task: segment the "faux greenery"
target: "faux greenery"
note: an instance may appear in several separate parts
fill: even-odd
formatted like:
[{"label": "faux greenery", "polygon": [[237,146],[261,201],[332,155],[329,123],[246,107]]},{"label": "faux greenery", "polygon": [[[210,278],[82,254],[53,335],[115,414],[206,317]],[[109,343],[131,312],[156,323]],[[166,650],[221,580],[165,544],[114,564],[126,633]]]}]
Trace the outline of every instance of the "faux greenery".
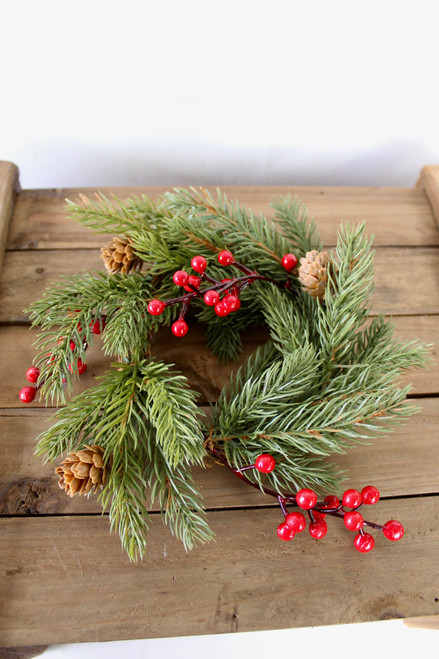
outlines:
[{"label": "faux greenery", "polygon": [[[164,521],[188,549],[213,537],[190,467],[203,464],[212,446],[235,468],[251,464],[259,454],[269,452],[276,460],[276,469],[264,477],[256,470],[245,472],[248,479],[261,486],[263,481],[279,492],[313,486],[316,490],[337,491],[343,476],[328,460],[328,456],[388,431],[390,425],[417,411],[417,407],[405,399],[410,388],[397,385],[402,369],[425,366],[428,349],[419,343],[394,341],[392,324],[381,316],[369,322],[369,301],[373,286],[373,253],[370,239],[364,235],[364,226],[342,226],[332,258],[324,300],[314,299],[300,287],[297,277],[290,275],[288,289],[281,284],[288,278],[281,262],[284,254],[293,252],[299,260],[309,251],[323,248],[315,225],[299,202],[286,198],[273,203],[276,224],[228,200],[219,191],[215,197],[203,189],[175,189],[154,202],[145,197],[119,201],[101,196],[95,201],[68,202],[68,211],[77,221],[97,232],[121,234],[130,239],[136,253],[144,262],[143,271],[127,275],[92,272],[60,280],[27,310],[34,326],[41,327],[37,342],[40,396],[47,401],[64,404],[78,373],[76,361],[86,361],[85,346],[93,342],[92,324],[105,318],[102,349],[116,361],[107,374],[92,388],[73,398],[55,413],[55,423],[39,437],[37,452],[52,461],[92,443],[103,447],[110,474],[99,497],[132,560],[144,556],[147,550],[148,511],[154,499],[160,503]],[[150,298],[166,300],[179,295],[171,277],[177,269],[190,270],[191,258],[200,253],[208,259],[208,274],[218,279],[229,276],[216,260],[218,251],[228,249],[240,263],[274,281],[258,281],[242,291],[240,311],[221,319],[197,297],[192,304],[197,320],[205,326],[206,343],[219,360],[237,360],[248,326],[266,324],[272,337],[233,376],[221,394],[209,420],[202,415],[186,379],[172,367],[150,357],[151,335],[162,325],[171,325],[179,310],[170,305],[160,317],[146,313]]]}]

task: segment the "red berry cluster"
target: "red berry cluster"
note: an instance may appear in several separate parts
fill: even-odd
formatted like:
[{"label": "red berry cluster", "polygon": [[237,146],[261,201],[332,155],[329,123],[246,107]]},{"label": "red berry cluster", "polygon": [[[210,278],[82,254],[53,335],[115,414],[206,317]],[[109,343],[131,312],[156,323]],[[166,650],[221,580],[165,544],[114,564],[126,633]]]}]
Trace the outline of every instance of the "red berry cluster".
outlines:
[{"label": "red berry cluster", "polygon": [[[390,520],[383,526],[366,521],[358,510],[364,505],[373,505],[379,501],[380,495],[378,489],[373,486],[365,486],[361,492],[353,489],[346,490],[340,503],[339,499],[332,495],[326,497],[322,503],[318,503],[316,493],[309,489],[302,489],[295,495],[295,502],[300,508],[307,510],[310,521],[309,532],[314,539],[321,539],[327,534],[327,524],[324,518],[327,514],[343,518],[344,524],[348,530],[358,532],[354,540],[354,546],[360,553],[367,553],[373,549],[375,542],[373,537],[369,534],[364,532],[364,527],[369,526],[381,530],[386,538],[393,541],[397,541],[403,537],[404,531],[402,524],[395,520]],[[280,504],[285,516],[285,521],[278,526],[277,533],[280,539],[288,541],[292,540],[296,533],[304,530],[306,526],[306,518],[301,512],[288,512],[285,506],[287,502],[294,503],[288,498],[280,497]]]},{"label": "red berry cluster", "polygon": [[[40,369],[36,367],[30,367],[26,372],[26,377],[29,382],[38,386],[27,386],[22,388],[19,393],[20,400],[25,403],[31,403],[35,398],[38,389],[42,386],[43,382],[38,382],[40,374]],[[105,318],[89,323],[93,334],[97,335],[101,333],[105,327]],[[86,371],[87,364],[78,359],[77,364],[77,369],[80,376]],[[76,345],[74,341],[70,339],[70,349],[74,352]],[[52,362],[54,358],[50,352],[46,363]],[[69,364],[69,370],[72,374],[74,370],[73,364]],[[79,322],[77,327],[79,332],[83,331],[80,323]],[[87,343],[84,338],[83,347],[87,350]],[[65,383],[66,379],[64,376],[63,380]]]},{"label": "red berry cluster", "polygon": [[[207,261],[205,257],[198,255],[192,258],[191,267],[201,276],[195,276],[183,270],[176,271],[173,276],[173,281],[176,286],[182,287],[187,293],[178,297],[165,301],[153,298],[148,304],[148,312],[155,316],[161,315],[167,307],[182,303],[182,308],[178,319],[172,324],[172,331],[175,336],[180,337],[187,335],[188,327],[185,318],[191,301],[196,297],[202,298],[205,304],[214,308],[214,313],[220,317],[225,317],[241,308],[240,292],[254,281],[259,280],[274,281],[269,278],[261,275],[236,261],[231,251],[223,250],[217,256],[218,263],[223,266],[234,266],[244,274],[233,278],[226,278],[219,281],[211,277],[206,273]],[[292,254],[286,254],[282,260],[282,265],[287,272],[293,270],[297,264],[297,258]],[[211,285],[203,289],[199,288],[204,280]]]},{"label": "red berry cluster", "polygon": [[380,494],[377,488],[370,485],[363,488],[361,493],[354,489],[349,489],[344,492],[341,502],[335,495],[328,495],[320,504],[317,499],[317,495],[313,490],[304,488],[295,494],[280,494],[275,491],[252,482],[242,472],[251,469],[256,469],[262,473],[269,473],[273,471],[276,463],[272,455],[264,454],[257,457],[254,464],[239,468],[232,467],[226,460],[224,455],[213,447],[209,447],[209,451],[234,473],[250,485],[277,499],[284,515],[284,521],[277,527],[277,534],[280,539],[286,541],[292,540],[296,533],[302,532],[306,527],[306,516],[301,512],[289,512],[286,505],[296,505],[307,513],[309,520],[309,534],[316,539],[322,539],[327,533],[326,515],[342,518],[347,529],[358,533],[354,540],[354,546],[360,553],[366,553],[372,550],[374,546],[374,538],[363,530],[367,526],[382,531],[385,537],[393,542],[402,538],[404,534],[404,529],[401,523],[395,520],[390,520],[382,526],[365,520],[359,510],[363,505],[374,505],[380,500]]}]

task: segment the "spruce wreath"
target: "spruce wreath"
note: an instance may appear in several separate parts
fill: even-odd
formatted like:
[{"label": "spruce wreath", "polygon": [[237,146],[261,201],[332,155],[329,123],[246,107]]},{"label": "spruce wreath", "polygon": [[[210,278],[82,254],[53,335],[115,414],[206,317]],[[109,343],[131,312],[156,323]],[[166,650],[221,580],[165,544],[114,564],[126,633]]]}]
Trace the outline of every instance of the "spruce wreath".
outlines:
[{"label": "spruce wreath", "polygon": [[[327,533],[327,517],[340,517],[347,529],[356,532],[354,545],[362,554],[373,549],[374,539],[364,528],[376,528],[392,541],[402,538],[403,526],[394,519],[381,526],[363,518],[360,508],[378,502],[379,490],[369,484],[360,492],[349,488],[340,496],[343,473],[328,462],[328,456],[389,431],[389,425],[419,411],[406,397],[410,388],[397,385],[401,371],[413,366],[424,367],[428,361],[428,345],[394,340],[392,324],[381,315],[369,320],[373,275],[373,251],[363,226],[341,225],[335,250],[323,252],[316,226],[301,203],[286,197],[274,202],[274,222],[228,200],[219,190],[215,196],[204,189],[175,189],[155,201],[134,197],[123,202],[100,195],[93,201],[83,197],[82,204],[67,202],[72,217],[94,231],[119,235],[101,250],[107,271],[74,275],[57,283],[27,310],[33,326],[40,326],[35,363],[25,374],[33,385],[21,389],[20,400],[31,403],[38,391],[41,399],[63,405],[54,416],[55,423],[39,436],[35,452],[51,462],[67,454],[56,469],[60,486],[68,495],[97,493],[131,560],[145,556],[150,505],[159,501],[164,521],[187,549],[214,538],[190,467],[214,460],[228,468],[247,484],[278,500],[282,515],[277,535],[287,542],[307,526],[312,537],[320,539]],[[185,377],[168,364],[151,357],[151,335],[164,325],[170,325],[175,338],[187,334],[190,320],[204,324],[207,345],[218,360],[237,360],[248,327],[266,324],[271,338],[251,355],[223,389],[209,419],[203,416]],[[116,361],[94,386],[66,402],[66,395],[86,367],[86,349],[100,333],[104,352]],[[319,502],[317,493],[328,494]]]}]

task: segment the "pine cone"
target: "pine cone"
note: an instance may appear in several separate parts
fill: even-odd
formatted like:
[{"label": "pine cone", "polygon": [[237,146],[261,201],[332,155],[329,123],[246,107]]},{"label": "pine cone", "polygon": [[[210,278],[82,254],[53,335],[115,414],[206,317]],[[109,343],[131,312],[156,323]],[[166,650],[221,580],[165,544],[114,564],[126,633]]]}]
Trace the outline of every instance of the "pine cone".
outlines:
[{"label": "pine cone", "polygon": [[107,270],[112,274],[119,272],[126,274],[141,268],[143,261],[134,254],[131,242],[129,238],[115,236],[106,247],[101,248],[101,256],[103,259]]},{"label": "pine cone", "polygon": [[59,487],[65,490],[68,495],[72,497],[76,494],[88,494],[94,487],[94,492],[104,485],[108,469],[104,466],[103,459],[104,450],[100,447],[95,445],[91,446],[86,445],[83,449],[69,454],[63,461],[60,466],[55,469],[55,473],[60,477],[59,482]]},{"label": "pine cone", "polygon": [[300,259],[301,264],[298,271],[299,275],[299,280],[302,286],[303,290],[310,294],[314,298],[324,299],[326,286],[328,279],[327,267],[329,263],[328,252],[318,252],[316,249],[306,253],[306,257]]}]

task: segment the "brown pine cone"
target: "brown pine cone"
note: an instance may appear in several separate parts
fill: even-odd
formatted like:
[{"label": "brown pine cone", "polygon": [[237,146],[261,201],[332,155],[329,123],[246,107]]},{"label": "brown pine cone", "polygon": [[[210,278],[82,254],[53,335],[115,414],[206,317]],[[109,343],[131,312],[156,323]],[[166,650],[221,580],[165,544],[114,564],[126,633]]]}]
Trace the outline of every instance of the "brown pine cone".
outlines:
[{"label": "brown pine cone", "polygon": [[104,450],[100,447],[95,445],[91,446],[86,445],[83,449],[70,453],[62,462],[60,466],[55,469],[55,473],[59,476],[59,487],[65,490],[68,495],[72,497],[76,494],[82,495],[90,493],[94,487],[95,494],[98,489],[104,485],[107,474],[107,468],[104,466],[103,459]]},{"label": "brown pine cone", "polygon": [[112,274],[119,272],[126,274],[141,268],[143,261],[135,255],[129,238],[115,236],[107,246],[101,248],[101,256],[103,259],[107,270]]},{"label": "brown pine cone", "polygon": [[328,252],[318,252],[316,249],[306,253],[306,256],[300,259],[301,264],[298,271],[299,275],[299,280],[302,286],[303,290],[315,298],[324,299],[328,276],[327,269],[329,262]]}]

